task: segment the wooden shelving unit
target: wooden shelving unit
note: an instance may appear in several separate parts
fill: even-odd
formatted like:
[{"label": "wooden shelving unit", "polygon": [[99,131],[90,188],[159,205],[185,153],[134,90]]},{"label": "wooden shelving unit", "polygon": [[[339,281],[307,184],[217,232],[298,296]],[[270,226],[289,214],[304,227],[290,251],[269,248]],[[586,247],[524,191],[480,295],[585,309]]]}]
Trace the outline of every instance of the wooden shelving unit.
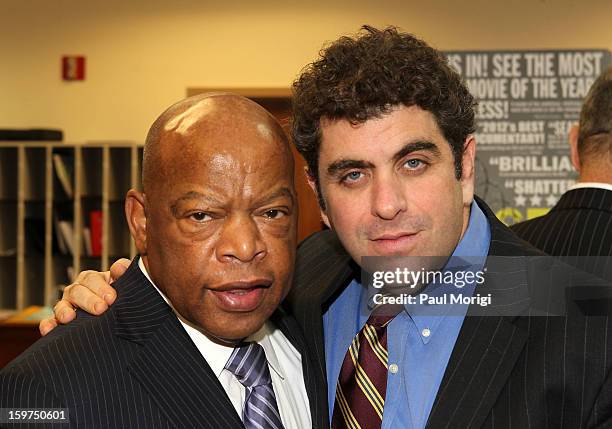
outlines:
[{"label": "wooden shelving unit", "polygon": [[[21,310],[32,305],[53,305],[58,298],[60,285],[70,284],[69,271],[77,273],[84,269],[107,270],[110,263],[120,257],[133,257],[136,252],[124,217],[123,204],[125,194],[129,188],[141,189],[141,175],[142,143],[102,143],[72,144],[57,142],[0,142],[0,308]],[[84,228],[90,228],[90,214],[97,211],[102,213],[101,253],[98,257],[87,253]],[[62,252],[59,222],[63,221],[71,226],[72,251]],[[65,168],[64,178],[69,180],[69,193],[57,174],[62,164]]]}]

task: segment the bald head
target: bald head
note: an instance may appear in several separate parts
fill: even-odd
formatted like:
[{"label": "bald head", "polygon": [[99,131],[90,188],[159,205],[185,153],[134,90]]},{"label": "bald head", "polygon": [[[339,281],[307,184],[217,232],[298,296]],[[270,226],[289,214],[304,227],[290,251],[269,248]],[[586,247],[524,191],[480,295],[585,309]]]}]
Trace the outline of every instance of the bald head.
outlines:
[{"label": "bald head", "polygon": [[[222,151],[224,146],[218,144],[222,140],[231,145],[239,145],[248,144],[238,136],[246,134],[253,136],[249,143],[262,146],[261,150],[272,149],[281,155],[282,162],[287,162],[286,168],[293,174],[293,161],[287,136],[278,122],[270,113],[258,104],[244,97],[229,93],[207,93],[187,98],[172,105],[155,120],[148,132],[144,148],[142,180],[145,192],[160,178],[160,173],[168,167],[169,158],[184,158],[200,148],[215,145]],[[235,135],[236,139],[232,141],[230,135]]]}]

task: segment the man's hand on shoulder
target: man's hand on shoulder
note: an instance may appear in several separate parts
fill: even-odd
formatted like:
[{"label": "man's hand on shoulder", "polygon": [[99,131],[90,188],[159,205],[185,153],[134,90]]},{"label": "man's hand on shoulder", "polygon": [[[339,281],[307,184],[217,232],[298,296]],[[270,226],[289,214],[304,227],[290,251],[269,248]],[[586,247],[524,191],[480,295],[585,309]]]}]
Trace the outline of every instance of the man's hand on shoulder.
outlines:
[{"label": "man's hand on shoulder", "polygon": [[79,308],[91,314],[99,315],[105,312],[108,308],[116,300],[116,290],[110,285],[116,280],[124,274],[131,262],[127,259],[119,259],[111,266],[110,271],[101,272],[93,271],[84,271],[79,274],[73,283],[65,288],[61,300],[54,306],[54,318],[45,319],[40,322],[39,326],[39,330],[42,336],[47,334],[59,324],[65,324],[71,322],[76,316],[75,308]]}]

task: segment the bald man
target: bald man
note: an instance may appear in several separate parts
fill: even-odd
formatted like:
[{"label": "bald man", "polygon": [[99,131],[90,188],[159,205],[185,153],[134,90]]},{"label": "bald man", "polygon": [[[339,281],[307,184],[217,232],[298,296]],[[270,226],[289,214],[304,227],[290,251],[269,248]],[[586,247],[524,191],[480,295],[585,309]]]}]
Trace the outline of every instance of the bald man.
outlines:
[{"label": "bald man", "polygon": [[0,408],[54,408],[69,422],[69,427],[104,428],[124,427],[275,428],[308,428],[319,425],[315,394],[326,389],[316,378],[297,324],[278,306],[288,292],[293,274],[296,243],[297,204],[293,181],[293,160],[285,134],[273,117],[256,103],[232,94],[208,94],[183,100],[166,110],[153,124],[146,139],[143,168],[143,192],[128,191],[125,206],[126,219],[139,254],[115,286],[119,296],[111,309],[98,319],[80,315],[75,323],[59,328],[26,351],[0,373]]},{"label": "bald man", "polygon": [[574,259],[574,264],[598,274],[610,275],[610,270],[605,274],[609,258],[612,254],[612,67],[608,67],[596,80],[591,87],[583,103],[579,123],[570,129],[569,138],[572,163],[579,175],[577,182],[562,195],[558,202],[546,215],[513,225],[512,230],[523,239],[549,254],[556,256],[586,256],[601,257],[596,259],[588,258]]}]

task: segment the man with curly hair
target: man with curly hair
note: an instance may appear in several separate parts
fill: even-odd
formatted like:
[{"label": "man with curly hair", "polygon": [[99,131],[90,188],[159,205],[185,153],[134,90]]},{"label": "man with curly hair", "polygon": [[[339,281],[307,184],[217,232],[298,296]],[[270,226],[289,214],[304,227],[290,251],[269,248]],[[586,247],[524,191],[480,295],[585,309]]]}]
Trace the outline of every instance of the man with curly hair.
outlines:
[{"label": "man with curly hair", "polygon": [[[474,99],[441,53],[415,37],[391,27],[381,30],[366,25],[356,37],[343,37],[326,47],[318,60],[307,66],[294,84],[293,142],[308,163],[307,176],[320,204],[322,218],[329,230],[314,234],[299,245],[293,289],[287,301],[304,330],[321,375],[327,379],[327,392],[319,405],[327,411],[332,428],[416,428],[601,427],[612,422],[612,385],[608,379],[612,365],[612,341],[608,341],[609,323],[608,317],[589,317],[573,312],[563,317],[529,317],[530,293],[536,289],[545,295],[556,285],[550,280],[533,279],[551,263],[524,258],[542,258],[542,254],[519,239],[497,219],[483,201],[474,196]],[[464,296],[491,295],[495,312],[476,314],[474,305],[458,307],[448,314],[444,306],[406,305],[384,313],[373,307],[360,270],[368,256],[387,258],[397,256],[474,258],[466,270],[487,271],[485,284],[463,287]],[[89,308],[97,300],[88,288],[75,284],[57,308],[73,318],[69,302]],[[98,295],[115,294],[101,278],[87,286]],[[456,286],[429,284],[421,292],[452,293]],[[491,259],[498,254],[509,258],[512,266],[496,266]]]}]

